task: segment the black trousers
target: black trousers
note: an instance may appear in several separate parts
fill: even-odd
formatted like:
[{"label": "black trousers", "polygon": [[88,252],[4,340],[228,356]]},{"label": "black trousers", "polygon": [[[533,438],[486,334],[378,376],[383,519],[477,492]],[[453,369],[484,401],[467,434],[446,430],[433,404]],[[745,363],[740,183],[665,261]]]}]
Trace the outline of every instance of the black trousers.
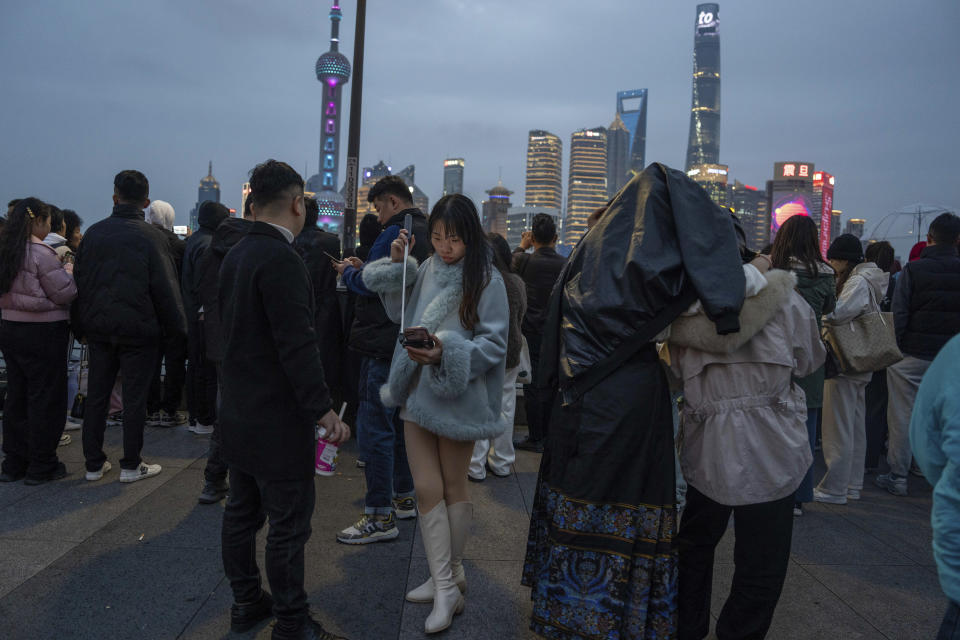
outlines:
[{"label": "black trousers", "polygon": [[59,462],[56,451],[65,424],[67,384],[67,343],[69,332],[68,322],[16,322],[4,320],[0,323],[0,346],[6,363],[8,379],[3,419],[3,450],[5,457],[2,466],[3,472],[16,476],[26,473],[30,477],[42,478],[55,470]]},{"label": "black trousers", "polygon": [[[524,400],[530,440],[543,440],[548,432],[548,422],[555,394],[552,390],[539,387],[534,384],[524,384]],[[538,373],[542,339],[541,334],[525,333],[531,360],[532,378],[536,383]]]},{"label": "black trousers", "polygon": [[187,343],[182,337],[165,340],[159,345],[159,355],[153,368],[153,376],[150,383],[147,404],[147,412],[151,414],[161,410],[169,414],[175,413],[180,406],[186,379],[186,369]]},{"label": "black trousers", "polygon": [[886,450],[884,444],[888,432],[887,415],[888,389],[887,388],[886,369],[874,372],[865,392],[865,418],[866,440],[865,469],[876,469],[879,465],[881,457],[885,457]]},{"label": "black trousers", "polygon": [[142,449],[148,392],[158,357],[159,346],[154,343],[142,345],[124,345],[90,341],[89,346],[89,379],[83,426],[83,448],[87,471],[98,471],[106,459],[103,449],[103,442],[110,397],[118,371],[122,376],[123,425],[123,443],[124,455],[120,462],[122,469],[136,469],[141,462],[140,453]]},{"label": "black trousers", "polygon": [[188,362],[186,383],[187,387],[187,401],[191,418],[204,425],[213,425],[217,417],[217,402],[218,382],[215,364],[206,358],[206,342],[204,334],[204,326],[201,321],[188,325]]},{"label": "black trousers", "polygon": [[[219,419],[215,419],[213,423],[213,433],[211,434],[208,452],[208,457],[204,472],[205,480],[209,482],[219,483],[226,480],[228,471],[228,467],[222,455],[222,430]],[[217,392],[215,396],[217,413],[219,409],[220,395],[219,389],[221,382],[221,374],[219,365],[214,365],[215,379],[217,382]]]},{"label": "black trousers", "polygon": [[315,502],[315,487],[313,477],[296,480],[269,480],[255,477],[231,466],[230,471],[231,490],[225,507],[222,528],[222,555],[225,573],[230,582],[236,603],[249,603],[256,600],[262,586],[256,559],[256,535],[268,517],[270,522],[265,551],[266,574],[274,601],[274,611],[278,628],[293,631],[299,629],[307,615],[307,597],[303,586],[304,576],[304,547],[311,534],[310,521]]},{"label": "black trousers", "polygon": [[731,512],[734,517],[735,541],[735,570],[731,591],[717,621],[716,635],[719,640],[744,639],[761,639],[766,636],[780,595],[788,566],[793,524],[793,493],[777,501],[733,507],[716,503],[690,485],[677,539],[679,555],[678,593],[679,607],[678,639],[683,640],[699,640],[708,636],[715,547],[725,533]]}]

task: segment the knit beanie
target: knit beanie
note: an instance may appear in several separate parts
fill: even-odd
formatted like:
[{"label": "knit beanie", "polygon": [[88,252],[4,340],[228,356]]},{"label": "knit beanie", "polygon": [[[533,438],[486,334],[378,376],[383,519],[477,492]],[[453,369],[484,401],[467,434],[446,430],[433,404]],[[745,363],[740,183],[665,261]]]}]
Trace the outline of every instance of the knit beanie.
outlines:
[{"label": "knit beanie", "polygon": [[863,251],[860,239],[851,234],[842,234],[833,241],[828,250],[827,255],[827,259],[840,259],[849,261],[855,264],[863,263]]}]

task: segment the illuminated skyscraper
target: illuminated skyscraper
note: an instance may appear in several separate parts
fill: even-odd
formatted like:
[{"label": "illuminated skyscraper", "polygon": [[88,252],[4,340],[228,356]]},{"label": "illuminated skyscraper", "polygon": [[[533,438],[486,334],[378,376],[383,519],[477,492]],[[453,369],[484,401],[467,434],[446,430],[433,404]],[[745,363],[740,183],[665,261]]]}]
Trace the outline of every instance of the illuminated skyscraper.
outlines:
[{"label": "illuminated skyscraper", "polygon": [[727,184],[729,169],[727,165],[715,164],[703,164],[699,165],[695,165],[686,171],[687,175],[705,189],[715,203],[722,207],[727,207]]},{"label": "illuminated skyscraper", "polygon": [[463,158],[449,158],[444,161],[443,186],[443,195],[462,194],[463,190],[463,182],[465,162]]},{"label": "illuminated skyscraper", "polygon": [[745,233],[748,248],[754,251],[759,251],[769,242],[770,224],[766,193],[755,187],[735,181],[729,191],[729,204],[740,221]]},{"label": "illuminated skyscraper", "polygon": [[319,156],[319,173],[307,179],[306,190],[314,193],[320,207],[320,224],[331,231],[339,233],[346,201],[338,191],[338,173],[342,86],[349,81],[351,74],[351,66],[348,59],[339,52],[339,24],[342,18],[342,13],[338,4],[333,4],[329,14],[331,25],[330,50],[319,57],[316,64],[316,75],[323,87],[321,142]]},{"label": "illuminated skyscraper", "polygon": [[198,212],[201,204],[206,201],[220,202],[220,186],[218,182],[212,175],[212,160],[208,165],[208,172],[207,176],[201,179],[200,185],[198,191],[198,198],[196,203],[190,214],[189,223],[191,230],[195,231],[199,228],[198,217]]},{"label": "illuminated skyscraper", "polygon": [[533,130],[529,132],[526,168],[525,205],[560,209],[562,204],[562,141],[554,134],[541,130]]},{"label": "illuminated skyscraper", "polygon": [[621,186],[633,175],[641,172],[645,167],[645,150],[648,90],[644,88],[617,92],[617,112],[629,133],[627,156],[627,170],[629,174]]},{"label": "illuminated skyscraper", "polygon": [[837,209],[831,210],[831,242],[841,235],[841,223],[842,211]]},{"label": "illuminated skyscraper", "polygon": [[416,185],[415,178],[415,165],[411,164],[396,174],[404,180],[410,191],[414,206],[420,209],[424,214],[429,215],[429,197]]},{"label": "illuminated skyscraper", "polygon": [[607,192],[608,198],[612,197],[628,182],[628,167],[630,140],[630,133],[618,112],[607,131]]},{"label": "illuminated skyscraper", "polygon": [[607,203],[606,133],[603,127],[574,132],[571,137],[570,166],[568,182],[567,209],[563,224],[563,245],[570,247],[576,244],[586,231],[587,218],[593,211]]},{"label": "illuminated skyscraper", "polygon": [[485,232],[497,233],[506,238],[508,230],[507,225],[507,212],[511,207],[510,196],[513,192],[503,186],[499,180],[497,185],[486,192],[490,198],[482,202],[482,225]]},{"label": "illuminated skyscraper", "polygon": [[685,169],[689,170],[696,165],[719,163],[720,119],[721,94],[720,89],[720,53],[718,3],[699,4],[696,10],[697,16],[695,26],[693,84],[692,102],[687,155]]},{"label": "illuminated skyscraper", "polygon": [[508,243],[511,248],[519,246],[521,241],[523,232],[532,230],[532,224],[534,216],[541,213],[546,214],[552,217],[558,231],[561,229],[562,218],[559,209],[540,207],[525,207],[510,207],[507,212],[506,219],[507,230],[506,237]]},{"label": "illuminated skyscraper", "polygon": [[847,221],[844,231],[844,233],[851,234],[861,239],[864,231],[865,219],[852,218]]}]

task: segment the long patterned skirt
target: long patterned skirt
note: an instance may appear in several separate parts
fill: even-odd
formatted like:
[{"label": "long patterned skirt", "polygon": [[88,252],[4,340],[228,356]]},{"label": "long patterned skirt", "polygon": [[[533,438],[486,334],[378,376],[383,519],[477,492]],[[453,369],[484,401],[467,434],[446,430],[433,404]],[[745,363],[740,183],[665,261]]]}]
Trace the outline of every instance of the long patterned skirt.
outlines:
[{"label": "long patterned skirt", "polygon": [[531,630],[550,639],[659,640],[675,637],[677,625],[677,556],[674,544],[676,525],[672,421],[669,393],[664,373],[651,350],[642,352],[573,405],[554,407],[546,451],[539,472],[522,582],[531,588],[533,607]]}]

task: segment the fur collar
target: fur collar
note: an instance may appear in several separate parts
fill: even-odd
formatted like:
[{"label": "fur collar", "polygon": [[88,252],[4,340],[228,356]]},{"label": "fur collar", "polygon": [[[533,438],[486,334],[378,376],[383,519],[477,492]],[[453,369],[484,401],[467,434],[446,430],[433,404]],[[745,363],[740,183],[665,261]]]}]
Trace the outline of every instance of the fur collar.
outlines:
[{"label": "fur collar", "polygon": [[463,298],[463,270],[462,261],[452,265],[448,265],[432,256],[428,261],[426,267],[434,282],[435,287],[440,289],[439,293],[427,304],[419,321],[420,325],[426,327],[431,333],[435,333],[444,319],[454,311],[458,310]]},{"label": "fur collar", "polygon": [[726,335],[717,335],[715,327],[703,312],[693,316],[681,317],[672,323],[669,341],[670,345],[692,348],[711,353],[732,353],[744,345],[758,333],[785,304],[796,285],[797,277],[793,272],[774,269],[764,274],[768,284],[755,296],[745,299],[740,314],[740,332]]}]

